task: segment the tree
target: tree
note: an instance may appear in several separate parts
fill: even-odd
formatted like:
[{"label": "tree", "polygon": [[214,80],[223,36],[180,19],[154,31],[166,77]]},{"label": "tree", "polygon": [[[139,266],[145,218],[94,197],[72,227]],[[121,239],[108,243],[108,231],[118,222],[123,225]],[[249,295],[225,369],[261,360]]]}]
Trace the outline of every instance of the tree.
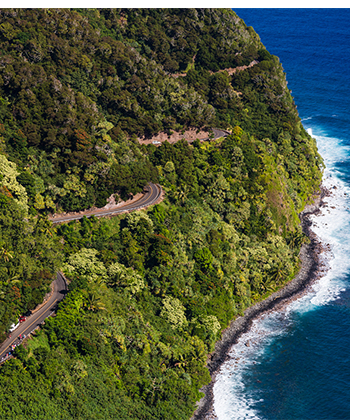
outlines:
[{"label": "tree", "polygon": [[160,315],[166,319],[171,325],[173,329],[177,329],[183,327],[188,323],[185,315],[185,309],[180,300],[169,296],[168,296],[163,299],[163,307]]},{"label": "tree", "polygon": [[205,247],[204,248],[197,250],[194,256],[195,259],[201,269],[205,272],[211,271],[212,267],[213,257],[209,249]]},{"label": "tree", "polygon": [[28,200],[27,193],[24,187],[17,181],[17,176],[20,174],[17,170],[17,165],[14,163],[9,161],[4,155],[0,154],[0,175],[2,175],[2,184],[7,187],[10,192],[14,197],[14,199],[25,212],[29,211],[28,210]]},{"label": "tree", "polygon": [[63,266],[63,270],[69,275],[81,275],[89,277],[92,281],[97,279],[99,277],[106,278],[107,274],[106,268],[102,262],[97,258],[98,251],[95,249],[82,248],[82,249],[68,258],[68,262]]},{"label": "tree", "polygon": [[8,262],[11,257],[11,259],[13,258],[13,254],[11,253],[3,247],[1,247],[0,250],[0,258],[1,258],[6,262]]},{"label": "tree", "polygon": [[90,311],[94,311],[92,312],[104,310],[106,309],[102,300],[100,296],[98,296],[96,292],[90,292],[86,293],[86,300],[84,303],[84,307],[85,307]]}]

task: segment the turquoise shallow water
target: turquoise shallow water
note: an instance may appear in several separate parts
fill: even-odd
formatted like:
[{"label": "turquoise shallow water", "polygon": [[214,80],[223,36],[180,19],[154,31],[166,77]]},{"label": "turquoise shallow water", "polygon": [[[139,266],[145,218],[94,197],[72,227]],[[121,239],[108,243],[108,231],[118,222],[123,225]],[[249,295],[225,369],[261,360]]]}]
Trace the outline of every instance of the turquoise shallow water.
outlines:
[{"label": "turquoise shallow water", "polygon": [[324,256],[330,269],[308,295],[290,305],[281,312],[266,316],[255,322],[251,331],[242,337],[239,343],[232,348],[230,361],[223,367],[214,387],[215,410],[220,420],[233,419],[269,419],[273,420],[340,419],[350,419],[350,199],[350,70],[350,9],[234,9],[247,25],[254,28],[269,51],[279,57],[286,72],[288,82],[305,128],[316,138],[318,146],[327,166],[323,182],[335,193],[327,199],[329,206],[322,210],[322,215],[314,218],[314,230],[322,240],[331,245],[331,253]]}]

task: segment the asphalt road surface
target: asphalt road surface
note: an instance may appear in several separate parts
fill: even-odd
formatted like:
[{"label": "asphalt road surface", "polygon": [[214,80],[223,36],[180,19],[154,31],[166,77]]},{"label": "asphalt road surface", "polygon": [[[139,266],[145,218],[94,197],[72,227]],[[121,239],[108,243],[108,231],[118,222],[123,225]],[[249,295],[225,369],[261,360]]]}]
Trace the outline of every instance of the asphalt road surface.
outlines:
[{"label": "asphalt road surface", "polygon": [[221,137],[227,137],[230,133],[231,132],[226,131],[213,128],[212,129],[214,136],[213,140],[215,140]]},{"label": "asphalt road surface", "polygon": [[34,329],[42,324],[46,318],[52,314],[57,308],[57,304],[63,299],[67,292],[67,285],[64,279],[60,273],[57,273],[57,277],[53,283],[53,292],[49,300],[39,309],[31,315],[27,317],[25,321],[21,323],[10,335],[12,336],[5,340],[0,346],[0,361],[11,350],[11,346],[19,344],[21,341],[18,337],[22,335],[28,336]]},{"label": "asphalt road surface", "polygon": [[[229,131],[212,128],[211,131],[213,136],[211,139],[210,137],[206,139],[201,139],[201,141],[213,141],[218,139],[222,137],[226,137],[231,134]],[[192,144],[195,140],[191,139],[193,140],[187,140],[188,142]]]},{"label": "asphalt road surface", "polygon": [[100,209],[84,211],[79,214],[75,215],[68,215],[48,218],[53,223],[60,223],[83,218],[84,216],[88,218],[92,216],[101,217],[120,213],[128,211],[135,210],[146,207],[154,203],[160,197],[162,190],[160,186],[152,183],[149,183],[146,188],[146,192],[144,194],[139,200],[132,202],[128,204],[122,205],[114,209]]},{"label": "asphalt road surface", "polygon": [[[12,346],[20,344],[23,339],[23,335],[27,336],[35,329],[43,323],[45,319],[51,315],[57,308],[58,303],[62,300],[68,291],[66,282],[60,273],[57,273],[57,277],[53,284],[53,292],[49,300],[39,309],[31,315],[27,317],[25,321],[20,324],[0,346],[0,363],[9,352],[12,351]],[[143,196],[134,202],[123,205],[115,209],[110,209],[106,210],[100,209],[85,211],[77,215],[68,215],[49,218],[54,223],[60,223],[92,216],[101,217],[139,209],[149,206],[156,202],[161,195],[162,191],[161,186],[151,183],[149,183]],[[216,129],[212,129],[214,136],[214,140],[218,138],[228,136],[228,132]]]},{"label": "asphalt road surface", "polygon": [[[10,333],[10,337],[3,342],[0,346],[0,363],[7,354],[12,350],[12,346],[20,344],[23,340],[23,337],[19,339],[19,336],[28,336],[32,331],[43,323],[45,319],[51,315],[57,308],[57,304],[63,299],[67,292],[67,285],[64,279],[60,273],[57,273],[57,277],[53,284],[53,292],[49,300],[39,309],[31,315],[26,318],[26,321],[22,322],[14,331]],[[83,216],[90,217],[94,215],[98,217],[105,216],[135,210],[149,206],[159,199],[162,192],[161,187],[152,183],[149,183],[146,188],[145,194],[139,199],[131,203],[126,204],[115,209],[104,210],[98,209],[91,211],[83,212],[80,214],[72,216],[66,215],[66,216],[51,218],[52,223],[60,223],[82,218]]]}]

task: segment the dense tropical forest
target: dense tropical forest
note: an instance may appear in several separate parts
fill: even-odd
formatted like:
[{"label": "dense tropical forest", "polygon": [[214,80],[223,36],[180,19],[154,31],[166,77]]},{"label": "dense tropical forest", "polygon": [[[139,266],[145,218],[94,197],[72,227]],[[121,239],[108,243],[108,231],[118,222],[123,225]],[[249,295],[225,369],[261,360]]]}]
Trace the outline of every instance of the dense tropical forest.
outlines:
[{"label": "dense tropical forest", "polygon": [[[0,341],[4,340],[13,321],[42,302],[58,269],[68,276],[70,292],[41,330],[15,350],[15,357],[0,366],[0,418],[21,420],[38,419],[190,419],[201,396],[199,389],[211,380],[205,363],[223,329],[247,307],[282,286],[298,271],[300,246],[306,239],[301,230],[298,215],[319,188],[323,165],[315,143],[302,126],[280,62],[265,49],[257,34],[229,9],[1,9],[0,16]],[[145,210],[103,219],[92,218],[53,226],[47,215],[104,206],[112,194],[123,200],[143,190],[148,181],[160,183],[166,193],[164,201]],[[206,142],[181,140],[174,144],[164,141],[160,146],[139,144],[138,138],[150,138],[159,133],[185,132],[189,127],[204,131],[216,126],[232,133],[228,137]]]}]

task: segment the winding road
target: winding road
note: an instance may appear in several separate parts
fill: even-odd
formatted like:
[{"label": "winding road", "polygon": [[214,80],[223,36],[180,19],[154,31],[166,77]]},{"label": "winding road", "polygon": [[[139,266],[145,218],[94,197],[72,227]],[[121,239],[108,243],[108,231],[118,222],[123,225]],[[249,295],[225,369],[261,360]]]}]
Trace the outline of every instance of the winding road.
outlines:
[{"label": "winding road", "polygon": [[19,344],[22,340],[18,339],[19,335],[24,335],[28,336],[31,332],[43,323],[45,319],[51,315],[57,308],[58,303],[63,300],[68,291],[67,285],[61,273],[57,273],[56,278],[53,283],[53,293],[45,304],[29,316],[11,333],[10,337],[3,342],[0,346],[0,363],[7,353],[11,350],[11,346]]},{"label": "winding road", "polygon": [[[56,278],[53,283],[53,292],[47,302],[40,307],[14,330],[9,337],[4,342],[0,344],[0,363],[7,359],[6,355],[12,350],[12,346],[20,344],[24,339],[18,336],[27,336],[35,329],[43,323],[46,318],[50,316],[56,311],[58,303],[62,301],[68,290],[66,282],[61,273],[58,272]],[[54,223],[61,223],[92,216],[102,217],[129,211],[141,209],[153,204],[158,201],[162,194],[162,188],[157,184],[149,183],[145,189],[144,195],[138,199],[120,206],[114,209],[99,209],[86,211],[82,212],[77,215],[68,215],[52,217],[49,219]]]},{"label": "winding road", "polygon": [[228,132],[230,131],[218,129],[216,128],[212,128],[212,131],[214,136],[212,140],[217,140],[217,139],[222,137],[226,137],[232,133]]},{"label": "winding road", "polygon": [[58,215],[48,218],[53,223],[58,223],[67,222],[73,220],[77,220],[83,218],[84,216],[88,218],[92,216],[100,217],[112,215],[129,211],[137,210],[146,207],[155,203],[161,196],[162,192],[162,188],[158,184],[149,183],[144,190],[146,190],[143,196],[137,200],[132,202],[121,205],[113,209],[103,209],[87,210],[75,215]]},{"label": "winding road", "polygon": [[[43,323],[45,319],[54,313],[57,308],[58,303],[62,301],[68,290],[66,282],[61,273],[57,273],[56,278],[53,283],[53,292],[48,301],[28,317],[18,326],[4,342],[0,344],[0,363],[4,361],[9,352],[12,350],[12,346],[20,344],[23,340],[23,335],[27,336],[35,329]],[[84,216],[88,218],[92,216],[101,217],[108,216],[130,211],[134,211],[139,209],[144,208],[156,203],[161,198],[163,190],[160,185],[149,183],[145,188],[145,192],[139,199],[123,204],[112,209],[102,209],[88,210],[72,215],[56,215],[48,218],[53,223],[62,223],[83,218]],[[220,137],[225,137],[230,134],[229,132],[212,128],[214,140]]]},{"label": "winding road", "polygon": [[[23,336],[27,336],[43,323],[46,318],[50,316],[56,311],[58,303],[63,300],[68,291],[67,284],[61,273],[58,272],[56,278],[53,283],[53,291],[48,301],[36,310],[21,323],[19,325],[4,342],[0,344],[0,363],[6,360],[13,346],[20,344],[23,340]],[[53,223],[62,223],[83,218],[84,216],[88,218],[92,216],[103,217],[144,208],[156,203],[161,198],[163,190],[160,185],[149,183],[145,188],[145,193],[139,199],[123,204],[112,209],[104,209],[86,210],[74,215],[56,215],[48,218]],[[225,137],[230,134],[229,132],[213,128],[212,129],[214,140],[220,137]]]},{"label": "winding road", "polygon": [[[43,323],[45,319],[54,313],[57,308],[58,303],[62,301],[68,290],[66,282],[61,273],[58,272],[56,278],[53,283],[53,292],[47,302],[40,307],[14,330],[11,334],[0,346],[0,363],[4,361],[11,350],[13,345],[19,345],[23,340],[23,335],[27,336],[35,329]],[[84,216],[88,218],[92,216],[101,217],[108,216],[125,212],[132,211],[147,207],[157,202],[161,197],[163,191],[160,185],[149,183],[145,188],[143,196],[136,200],[121,205],[113,209],[103,209],[87,210],[74,215],[58,215],[48,218],[53,223],[62,223],[83,218]],[[225,137],[230,134],[229,132],[212,128],[214,139],[221,137]]]},{"label": "winding road", "polygon": [[[211,131],[212,137],[207,138],[203,139],[199,139],[202,141],[214,141],[222,137],[226,137],[230,135],[231,134],[229,131],[215,128],[211,128]],[[184,139],[189,142],[187,143],[192,143],[196,140],[193,140],[195,139],[189,140]]]}]

